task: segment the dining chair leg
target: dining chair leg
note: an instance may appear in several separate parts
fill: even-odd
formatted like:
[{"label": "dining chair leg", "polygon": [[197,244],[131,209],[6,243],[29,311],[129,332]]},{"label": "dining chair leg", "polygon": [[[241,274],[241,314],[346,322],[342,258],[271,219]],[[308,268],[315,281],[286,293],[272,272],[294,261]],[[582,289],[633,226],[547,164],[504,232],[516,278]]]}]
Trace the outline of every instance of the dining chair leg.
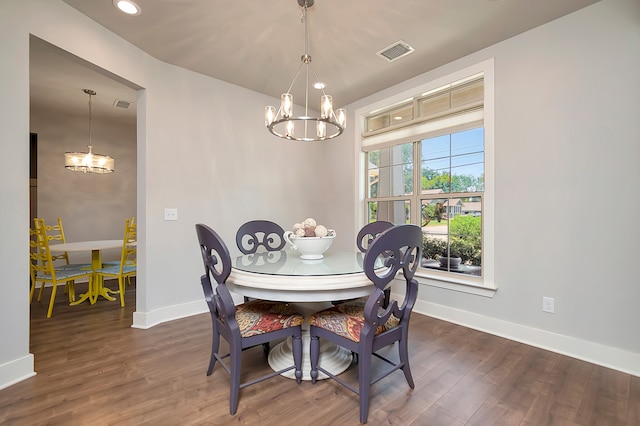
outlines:
[{"label": "dining chair leg", "polygon": [[414,384],[409,363],[408,347],[407,343],[408,341],[407,336],[403,336],[403,338],[398,342],[399,356],[400,360],[403,364],[402,370],[404,374],[406,380],[410,388],[414,389]]},{"label": "dining chair leg", "polygon": [[217,326],[214,320],[213,325],[213,332],[212,345],[211,356],[209,366],[207,372],[207,376],[211,376],[216,360],[216,354],[218,353],[220,341],[220,334],[218,333]]},{"label": "dining chair leg", "polygon": [[231,348],[230,363],[230,414],[234,415],[237,410],[239,394],[241,365],[241,348],[239,344],[237,345],[230,343]]},{"label": "dining chair leg", "polygon": [[124,294],[125,290],[124,285],[124,279],[121,275],[119,278],[119,285],[120,301],[121,307],[125,307]]},{"label": "dining chair leg", "polygon": [[300,384],[302,380],[302,340],[301,336],[294,336],[292,339],[292,349],[294,361],[296,382]]},{"label": "dining chair leg", "polygon": [[318,369],[317,371],[319,356],[319,352],[320,348],[319,339],[317,336],[310,336],[310,360],[311,368],[310,373],[312,384],[316,383],[318,376]]},{"label": "dining chair leg", "polygon": [[68,298],[70,303],[75,301],[75,281],[69,281],[65,283],[65,292],[68,294]]},{"label": "dining chair leg", "polygon": [[43,283],[42,281],[38,294],[37,300],[38,302],[42,300],[41,299],[45,285],[44,281]]},{"label": "dining chair leg", "polygon": [[47,314],[47,318],[51,318],[55,300],[55,298],[57,289],[57,285],[54,284],[52,286],[50,301]]},{"label": "dining chair leg", "polygon": [[367,423],[369,407],[369,402],[371,379],[370,380],[372,356],[370,351],[368,351],[360,355],[359,360],[359,383],[360,415],[360,423]]}]

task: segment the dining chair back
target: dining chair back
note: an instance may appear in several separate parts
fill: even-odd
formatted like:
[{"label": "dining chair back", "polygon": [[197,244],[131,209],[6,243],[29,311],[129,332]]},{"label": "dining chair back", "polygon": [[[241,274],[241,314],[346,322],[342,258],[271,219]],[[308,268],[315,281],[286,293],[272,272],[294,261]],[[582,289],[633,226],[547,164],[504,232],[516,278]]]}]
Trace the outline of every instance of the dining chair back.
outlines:
[{"label": "dining chair back", "polygon": [[[61,218],[57,218],[57,223],[54,225],[47,225],[43,218],[36,218],[36,227],[42,226],[50,244],[54,244],[67,243]],[[91,268],[91,263],[78,263],[72,264],[69,259],[68,251],[63,251],[56,254],[52,254],[52,259],[54,262],[54,267],[58,270],[86,268]]]},{"label": "dining chair back", "polygon": [[[359,303],[348,303],[340,304],[316,313],[310,316],[310,351],[312,383],[316,383],[319,371],[327,375],[358,395],[360,402],[360,423],[366,423],[368,417],[370,386],[397,370],[402,370],[410,388],[415,388],[409,365],[408,346],[408,330],[410,316],[417,297],[418,284],[414,277],[422,256],[422,231],[417,225],[400,225],[389,228],[381,233],[366,250],[364,261],[364,272],[373,284],[373,289],[365,304]],[[319,365],[320,339],[326,339],[350,350],[358,355],[358,387],[356,388],[331,373]],[[392,300],[386,308],[382,307],[384,296],[384,290],[401,271],[405,289],[403,302]],[[393,361],[377,353],[381,349],[398,341],[398,361]],[[372,362],[373,356],[388,364],[391,368],[380,368],[376,366],[377,376],[372,378]]]},{"label": "dining chair back", "polygon": [[359,230],[356,240],[356,244],[359,250],[364,253],[371,244],[376,237],[382,232],[389,228],[394,226],[394,224],[390,222],[386,221],[375,221],[377,222],[372,222],[365,225]]},{"label": "dining chair back", "polygon": [[266,220],[254,220],[245,223],[240,226],[236,234],[236,243],[239,250],[244,254],[252,254],[258,252],[261,246],[265,251],[279,251],[283,249],[286,243],[283,237],[284,229],[276,223]]},{"label": "dining chair back", "polygon": [[[281,226],[274,222],[266,220],[254,220],[245,223],[240,226],[236,234],[236,243],[239,250],[244,254],[254,254],[259,252],[268,252],[279,251],[283,249],[286,243],[283,236],[284,230]],[[265,351],[269,352],[269,343],[265,343]],[[247,302],[252,299],[245,296],[243,301]]]},{"label": "dining chair back", "polygon": [[[235,306],[226,283],[232,269],[231,258],[226,244],[214,230],[203,224],[196,224],[196,231],[206,274],[201,276],[201,283],[212,321],[212,349],[207,375],[211,375],[217,360],[230,377],[230,414],[236,414],[240,389],[273,377],[294,369],[297,383],[301,383],[302,373],[302,355],[301,326],[305,318],[290,306],[284,303],[259,300],[254,300]],[[275,340],[292,337],[293,364],[278,371],[272,372],[241,384],[241,363],[243,350]],[[230,353],[220,354],[220,337],[227,341]],[[222,360],[229,357],[228,365]],[[215,288],[212,284],[211,277],[214,281]]]},{"label": "dining chair back", "polygon": [[[359,250],[364,253],[379,234],[389,228],[394,226],[393,223],[386,221],[378,221],[365,224],[358,233],[356,240],[356,244]],[[391,289],[387,288],[384,292],[385,298],[383,302],[383,307],[387,307],[390,296]]]},{"label": "dining chair back", "polygon": [[120,301],[121,307],[125,307],[125,279],[129,279],[137,274],[137,227],[132,217],[125,220],[125,226],[120,261],[116,264],[103,264],[103,267],[94,271],[97,280],[101,282],[105,279],[118,279]]},{"label": "dining chair back", "polygon": [[49,240],[44,228],[44,220],[35,218],[34,223],[36,223],[35,229],[30,229],[30,264],[32,285],[30,291],[30,297],[32,298],[35,287],[38,281],[42,283],[38,294],[38,300],[40,302],[46,282],[50,283],[52,288],[49,305],[47,313],[47,318],[51,318],[54,305],[58,284],[64,284],[68,293],[69,302],[75,301],[75,288],[74,283],[76,279],[83,278],[88,278],[90,287],[92,284],[92,271],[89,269],[69,269],[57,270],[54,266],[53,256],[52,256],[49,245]]},{"label": "dining chair back", "polygon": [[[129,220],[129,226],[134,229],[134,233],[130,235],[129,240],[129,244],[136,243],[137,243],[137,225],[135,221],[135,216],[132,216]],[[119,260],[103,261],[102,264],[103,267],[118,265],[120,264],[120,258]],[[130,283],[130,277],[128,277],[127,281],[129,285]]]}]

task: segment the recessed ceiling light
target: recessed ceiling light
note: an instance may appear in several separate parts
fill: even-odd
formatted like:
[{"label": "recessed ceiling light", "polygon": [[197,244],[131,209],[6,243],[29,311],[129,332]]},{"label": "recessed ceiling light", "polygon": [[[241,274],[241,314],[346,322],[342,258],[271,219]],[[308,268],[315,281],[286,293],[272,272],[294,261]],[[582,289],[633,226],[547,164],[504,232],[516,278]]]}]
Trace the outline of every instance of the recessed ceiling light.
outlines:
[{"label": "recessed ceiling light", "polygon": [[120,10],[125,13],[129,15],[136,16],[141,14],[141,7],[134,2],[130,0],[113,0],[113,4]]},{"label": "recessed ceiling light", "polygon": [[321,82],[318,82],[314,83],[313,87],[316,89],[323,89],[325,88],[325,84]]}]

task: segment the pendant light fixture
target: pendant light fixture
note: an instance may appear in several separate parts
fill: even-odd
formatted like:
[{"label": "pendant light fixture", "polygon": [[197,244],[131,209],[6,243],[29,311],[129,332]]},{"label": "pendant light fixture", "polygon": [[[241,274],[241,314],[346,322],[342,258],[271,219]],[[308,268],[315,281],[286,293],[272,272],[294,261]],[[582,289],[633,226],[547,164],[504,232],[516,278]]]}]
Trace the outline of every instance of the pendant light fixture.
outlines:
[{"label": "pendant light fixture", "polygon": [[[346,109],[333,110],[332,97],[324,92],[324,86],[311,66],[311,56],[309,55],[308,42],[307,9],[314,5],[314,0],[297,0],[298,5],[302,7],[302,17],[305,33],[305,51],[300,64],[286,93],[282,94],[280,108],[269,106],[265,107],[265,125],[272,134],[281,138],[298,141],[320,141],[334,138],[342,134],[346,126]],[[296,116],[294,112],[294,100],[291,91],[298,76],[304,67],[306,79],[304,105],[304,115]],[[312,86],[322,91],[319,106],[320,116],[310,116],[309,105],[310,76],[316,79]]]},{"label": "pendant light fixture", "polygon": [[93,153],[92,150],[93,146],[91,141],[92,131],[92,120],[91,97],[97,94],[94,90],[87,89],[82,90],[89,96],[89,137],[88,152],[67,152],[64,154],[65,158],[65,168],[72,171],[77,171],[85,173],[97,173],[102,174],[114,172],[114,159],[109,156]]}]

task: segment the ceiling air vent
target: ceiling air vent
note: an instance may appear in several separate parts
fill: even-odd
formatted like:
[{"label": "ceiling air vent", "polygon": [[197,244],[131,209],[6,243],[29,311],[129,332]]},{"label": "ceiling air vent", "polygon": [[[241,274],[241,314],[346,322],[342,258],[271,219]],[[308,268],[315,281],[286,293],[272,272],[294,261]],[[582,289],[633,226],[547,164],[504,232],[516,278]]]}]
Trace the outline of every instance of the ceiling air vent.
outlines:
[{"label": "ceiling air vent", "polygon": [[131,106],[132,102],[116,99],[115,98],[113,105],[114,107],[127,109],[128,108]]},{"label": "ceiling air vent", "polygon": [[415,49],[407,44],[407,43],[401,40],[383,49],[376,54],[384,58],[389,62],[392,62],[413,52]]}]

